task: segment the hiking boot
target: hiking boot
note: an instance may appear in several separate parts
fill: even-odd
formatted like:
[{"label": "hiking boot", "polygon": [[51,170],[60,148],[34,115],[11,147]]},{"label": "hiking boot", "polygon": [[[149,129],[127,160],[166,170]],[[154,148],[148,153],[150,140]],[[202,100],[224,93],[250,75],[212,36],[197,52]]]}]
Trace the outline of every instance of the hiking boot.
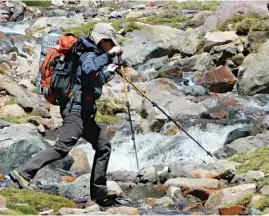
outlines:
[{"label": "hiking boot", "polygon": [[15,170],[14,170],[10,172],[9,175],[11,179],[13,182],[18,184],[21,190],[22,189],[32,190],[34,189],[30,186],[30,182],[28,181]]},{"label": "hiking boot", "polygon": [[102,201],[108,199],[113,199],[117,198],[117,192],[113,190],[109,190],[108,189],[104,190],[98,190],[98,192],[92,193],[91,194],[91,199],[94,201]]}]

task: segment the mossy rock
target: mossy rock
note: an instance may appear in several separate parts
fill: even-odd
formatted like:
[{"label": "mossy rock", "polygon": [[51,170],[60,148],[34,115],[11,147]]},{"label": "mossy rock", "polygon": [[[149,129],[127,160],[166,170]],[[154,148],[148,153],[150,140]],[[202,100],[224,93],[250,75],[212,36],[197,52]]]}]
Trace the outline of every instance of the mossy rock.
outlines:
[{"label": "mossy rock", "polygon": [[238,153],[234,155],[230,158],[227,160],[234,161],[240,163],[240,164],[237,168],[237,174],[244,173],[245,173],[250,170],[257,170],[261,171],[265,173],[269,173],[269,156],[268,158],[269,151],[269,147],[262,147],[256,149],[255,152],[248,152]]},{"label": "mossy rock", "polygon": [[6,205],[10,210],[9,210],[5,212],[6,214],[15,213],[27,215],[32,215],[44,210],[53,209],[56,214],[60,208],[64,207],[68,207],[73,208],[76,206],[75,203],[63,197],[33,191],[16,189],[14,188],[8,188],[0,191],[0,195],[5,199]]}]

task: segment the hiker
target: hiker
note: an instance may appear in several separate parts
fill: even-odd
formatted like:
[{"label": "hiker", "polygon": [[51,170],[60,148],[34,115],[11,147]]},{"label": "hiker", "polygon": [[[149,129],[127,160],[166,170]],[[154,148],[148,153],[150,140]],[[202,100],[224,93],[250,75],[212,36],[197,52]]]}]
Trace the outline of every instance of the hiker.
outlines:
[{"label": "hiker", "polygon": [[[123,51],[115,39],[116,35],[114,28],[110,25],[105,23],[96,24],[89,37],[82,39],[83,45],[92,51],[83,52],[79,58],[79,64],[75,72],[75,83],[72,90],[74,92],[74,100],[71,104],[70,99],[66,106],[61,108],[61,115],[63,119],[63,124],[55,145],[38,153],[27,162],[16,169],[10,172],[10,176],[13,181],[19,184],[20,188],[33,190],[30,185],[30,181],[36,174],[39,169],[57,160],[64,158],[74,146],[80,137],[82,137],[92,144],[95,154],[91,173],[90,188],[91,199],[97,201],[116,197],[116,192],[108,190],[106,184],[106,174],[111,151],[111,146],[109,141],[101,127],[95,122],[94,117],[96,112],[95,103],[95,99],[100,97],[102,92],[102,86],[112,78],[118,66],[111,64],[114,57],[121,55]],[[106,72],[101,70],[107,65]]]}]

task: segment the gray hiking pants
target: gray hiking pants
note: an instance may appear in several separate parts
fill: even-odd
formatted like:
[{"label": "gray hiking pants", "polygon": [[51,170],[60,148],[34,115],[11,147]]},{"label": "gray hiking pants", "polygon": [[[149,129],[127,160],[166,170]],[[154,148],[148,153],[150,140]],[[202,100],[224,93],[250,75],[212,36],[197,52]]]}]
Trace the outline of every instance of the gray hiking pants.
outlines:
[{"label": "gray hiking pants", "polygon": [[93,149],[96,150],[93,163],[90,183],[91,185],[91,195],[93,195],[100,190],[106,190],[106,174],[111,151],[111,146],[109,141],[104,132],[91,116],[92,113],[80,111],[81,110],[73,110],[69,113],[67,107],[61,114],[63,118],[63,125],[60,131],[58,139],[55,145],[42,151],[38,153],[26,163],[20,166],[17,170],[25,179],[29,180],[33,178],[36,174],[38,170],[47,165],[57,160],[64,158],[74,146],[77,142],[80,137],[82,137],[92,144]]}]

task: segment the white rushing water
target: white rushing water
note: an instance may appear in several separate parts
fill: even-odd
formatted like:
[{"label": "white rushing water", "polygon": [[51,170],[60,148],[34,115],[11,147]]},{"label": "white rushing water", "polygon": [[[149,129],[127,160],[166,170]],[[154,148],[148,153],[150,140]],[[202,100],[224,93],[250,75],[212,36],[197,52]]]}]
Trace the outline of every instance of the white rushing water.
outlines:
[{"label": "white rushing water", "polygon": [[5,26],[0,25],[0,32],[2,32],[8,34],[16,34],[25,35],[25,33],[26,29],[27,29],[31,26],[30,24],[26,22],[27,23],[17,23],[13,25]]},{"label": "white rushing water", "polygon": [[[195,143],[182,132],[174,136],[165,136],[158,133],[136,134],[136,142],[138,153],[140,168],[158,164],[168,164],[175,161],[186,160],[196,163],[201,163],[205,160],[209,159],[206,153]],[[131,137],[118,131],[116,135],[111,141],[113,148],[109,165],[109,171],[126,170],[136,171],[136,163],[132,140]],[[188,131],[195,139],[203,145],[206,150],[213,152],[222,147],[229,132],[236,128],[243,126],[242,124],[236,124],[238,125],[224,126],[208,125],[207,131],[203,131],[197,127],[191,127]],[[87,152],[90,165],[93,160],[94,152],[89,144],[82,146]]]}]

